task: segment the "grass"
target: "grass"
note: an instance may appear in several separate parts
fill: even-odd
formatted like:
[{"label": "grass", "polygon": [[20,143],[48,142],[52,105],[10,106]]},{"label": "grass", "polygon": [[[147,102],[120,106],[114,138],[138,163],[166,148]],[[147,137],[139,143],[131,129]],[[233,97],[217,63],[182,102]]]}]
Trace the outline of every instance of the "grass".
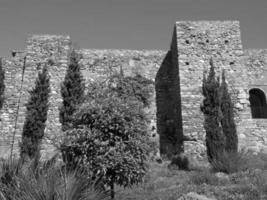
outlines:
[{"label": "grass", "polygon": [[[130,188],[126,188],[115,186],[116,192],[115,199],[120,200],[177,200],[183,195],[190,193],[194,193],[219,200],[259,200],[267,199],[267,156],[263,154],[256,156],[252,154],[241,154],[246,156],[245,162],[236,162],[233,173],[228,173],[216,172],[210,167],[200,165],[192,167],[185,171],[168,167],[169,161],[164,161],[163,163],[149,162],[150,168],[143,181],[140,185]],[[31,178],[22,176],[13,172],[17,169],[16,162],[12,162],[12,166],[6,165],[0,166],[0,174],[3,178],[3,171],[11,171],[14,178],[24,187],[15,188],[15,191],[23,190],[23,198],[13,198],[14,200],[19,199],[31,200],[32,199],[51,199],[48,194],[61,194],[55,199],[64,200],[78,200],[83,198],[74,195],[80,194],[87,182],[81,176],[77,176],[73,173],[68,174],[56,168],[50,168],[50,171],[41,172],[38,177]],[[101,196],[102,191],[89,187],[92,190],[87,190],[87,199],[108,199],[107,196]],[[3,198],[3,193],[0,188],[0,200],[5,200],[9,198]],[[43,195],[42,197],[34,196],[38,193]],[[48,187],[52,185],[54,187]],[[30,191],[28,193],[24,191]]]},{"label": "grass", "polygon": [[182,196],[191,192],[195,193],[219,200],[260,200],[267,199],[267,180],[266,155],[262,154],[257,156],[250,154],[246,154],[247,159],[242,157],[242,163],[239,159],[233,167],[231,164],[229,169],[234,169],[232,173],[221,173],[216,172],[209,167],[205,167],[199,166],[198,169],[195,165],[193,170],[186,171],[178,170],[172,170],[168,168],[168,162],[163,162],[162,164],[154,163],[150,163],[150,170],[146,176],[144,182],[140,185],[129,189],[119,188],[118,187],[116,195],[118,200],[175,200]]}]

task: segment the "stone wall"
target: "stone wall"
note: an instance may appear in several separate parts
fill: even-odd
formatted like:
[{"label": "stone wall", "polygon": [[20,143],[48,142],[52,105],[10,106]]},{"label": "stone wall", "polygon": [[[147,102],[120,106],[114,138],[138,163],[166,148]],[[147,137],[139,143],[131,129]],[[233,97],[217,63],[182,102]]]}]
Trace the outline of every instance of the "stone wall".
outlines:
[{"label": "stone wall", "polygon": [[[28,101],[29,95],[28,91],[34,87],[37,75],[44,65],[47,64],[50,77],[50,81],[51,91],[49,103],[48,118],[46,123],[45,138],[42,146],[43,156],[51,155],[55,148],[57,136],[61,135],[61,125],[59,121],[59,114],[58,109],[62,101],[60,93],[60,85],[64,78],[68,62],[68,57],[71,47],[71,41],[69,36],[39,35],[33,35],[28,37],[27,42],[27,46],[24,52],[18,53],[13,57],[4,60],[4,68],[6,72],[6,77],[5,81],[6,87],[5,94],[6,100],[0,116],[1,120],[0,124],[1,128],[0,135],[0,157],[6,157],[10,155],[10,149],[14,134],[14,153],[18,155],[19,151],[18,145],[21,138],[21,134],[25,117],[26,108],[25,105]],[[165,54],[165,51],[156,51],[115,50],[104,50],[82,49],[77,51],[82,55],[81,63],[82,67],[82,71],[88,87],[89,81],[103,81],[112,73],[118,72],[122,69],[126,76],[132,76],[138,73],[153,81]],[[150,123],[149,128],[151,132],[155,137],[156,125],[156,116],[155,93],[153,93],[151,99],[150,107],[146,111],[150,117]],[[25,57],[25,70],[23,67]],[[15,129],[15,121],[17,121],[16,130]]]},{"label": "stone wall", "polygon": [[[244,146],[248,149],[256,153],[259,152],[267,153],[267,119],[255,119],[250,115],[247,119],[243,119],[239,128],[239,136],[240,146]],[[266,99],[267,89],[267,49],[255,49],[251,50],[244,50],[244,62],[247,69],[248,79],[248,93],[250,89],[259,89],[265,93],[265,97]],[[250,112],[250,107],[249,110]]]},{"label": "stone wall", "polygon": [[[203,73],[209,70],[209,60],[213,59],[217,74],[220,75],[222,70],[226,69],[226,79],[228,83],[235,109],[235,118],[238,131],[240,147],[245,146],[256,151],[267,151],[267,119],[252,119],[251,115],[249,97],[249,89],[258,88],[267,94],[267,50],[243,50],[241,40],[239,22],[235,21],[182,21],[175,24],[170,50],[166,53],[165,51],[110,50],[80,49],[82,70],[88,89],[90,81],[104,81],[111,74],[122,71],[127,76],[132,76],[138,73],[155,82],[156,90],[151,97],[151,104],[146,111],[150,117],[150,124],[151,134],[155,136],[156,130],[160,134],[161,152],[165,153],[171,149],[178,152],[182,149],[176,149],[176,144],[181,143],[180,139],[174,144],[170,135],[180,138],[181,134],[196,139],[196,142],[185,142],[184,147],[185,153],[195,155],[199,158],[205,156],[205,131],[203,127],[204,118],[200,108],[203,98],[201,91]],[[70,37],[66,36],[44,35],[33,35],[28,37],[25,50],[13,52],[13,58],[7,58],[3,60],[6,75],[5,82],[6,86],[5,95],[6,100],[3,108],[0,112],[0,157],[6,157],[10,155],[10,148],[14,137],[14,152],[18,155],[18,146],[25,117],[25,104],[29,97],[28,92],[34,85],[38,73],[46,63],[51,77],[51,87],[50,104],[43,148],[45,155],[50,155],[54,148],[54,141],[61,133],[58,113],[58,109],[62,101],[60,94],[60,85],[64,78],[68,62],[68,56],[72,47]]]},{"label": "stone wall", "polygon": [[[185,21],[176,23],[174,36],[177,40],[173,40],[173,45],[177,45],[177,63],[174,67],[179,67],[179,77],[180,87],[183,135],[197,139],[197,142],[185,142],[185,152],[189,154],[193,153],[201,157],[205,154],[205,131],[203,126],[204,116],[200,110],[200,106],[203,100],[202,87],[203,72],[208,72],[210,67],[209,62],[211,58],[213,59],[218,77],[224,68],[226,71],[226,77],[234,104],[235,108],[235,115],[236,123],[239,125],[242,120],[248,118],[250,115],[248,107],[249,103],[248,98],[248,91],[247,70],[243,63],[243,57],[244,55],[241,42],[239,23],[230,21],[201,21],[195,22]],[[178,124],[182,122],[177,121]]]}]

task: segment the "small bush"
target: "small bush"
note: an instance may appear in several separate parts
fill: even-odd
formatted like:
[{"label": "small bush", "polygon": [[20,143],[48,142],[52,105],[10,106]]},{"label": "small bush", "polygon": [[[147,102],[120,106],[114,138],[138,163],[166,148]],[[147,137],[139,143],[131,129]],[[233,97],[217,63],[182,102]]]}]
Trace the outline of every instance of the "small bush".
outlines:
[{"label": "small bush", "polygon": [[207,170],[199,172],[193,174],[191,177],[191,182],[196,185],[208,184],[209,185],[219,185],[220,181],[218,177],[213,173]]},{"label": "small bush", "polygon": [[214,171],[219,172],[223,172],[229,174],[237,172],[246,170],[248,168],[247,163],[248,162],[246,156],[246,154],[242,152],[230,152],[224,151],[220,156],[220,158],[216,160],[213,160],[211,163],[212,166]]},{"label": "small bush", "polygon": [[173,157],[170,164],[169,163],[169,167],[177,167],[182,170],[189,170],[189,161],[187,157],[183,155],[177,155]]}]

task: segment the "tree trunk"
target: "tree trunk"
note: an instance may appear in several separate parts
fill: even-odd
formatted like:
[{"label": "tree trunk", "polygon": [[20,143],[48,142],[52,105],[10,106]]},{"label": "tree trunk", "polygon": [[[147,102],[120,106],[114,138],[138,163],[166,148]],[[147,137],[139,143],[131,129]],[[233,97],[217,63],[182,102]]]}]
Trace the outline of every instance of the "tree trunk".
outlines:
[{"label": "tree trunk", "polygon": [[111,195],[111,199],[114,199],[115,195],[114,186],[114,182],[113,179],[110,183],[110,189]]}]

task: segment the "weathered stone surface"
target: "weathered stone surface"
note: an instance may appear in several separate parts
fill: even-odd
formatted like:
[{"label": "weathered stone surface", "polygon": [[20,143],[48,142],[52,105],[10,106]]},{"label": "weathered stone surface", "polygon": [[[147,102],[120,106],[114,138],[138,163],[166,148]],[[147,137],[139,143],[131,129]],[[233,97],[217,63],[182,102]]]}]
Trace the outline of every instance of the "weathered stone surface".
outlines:
[{"label": "weathered stone surface", "polygon": [[[104,81],[112,72],[118,72],[122,69],[126,76],[131,76],[138,73],[155,82],[156,89],[152,95],[150,107],[145,111],[150,115],[151,122],[148,127],[155,140],[160,139],[162,154],[170,149],[177,151],[184,150],[186,154],[192,154],[197,158],[205,158],[205,132],[203,126],[204,117],[200,110],[200,105],[203,99],[201,92],[203,73],[209,70],[209,59],[213,58],[218,75],[225,68],[227,81],[235,109],[235,117],[239,138],[239,148],[245,147],[256,152],[267,152],[267,119],[252,119],[249,98],[249,89],[258,88],[266,94],[267,90],[267,50],[243,50],[240,34],[239,21],[182,21],[175,24],[171,46],[169,51],[105,50],[85,49],[77,50],[82,56],[81,62],[83,75],[89,88],[89,81]],[[71,47],[71,41],[69,36],[42,35],[33,35],[28,37],[25,50],[12,52],[13,57],[2,60],[6,71],[5,80],[6,87],[5,94],[6,101],[3,108],[0,112],[0,157],[7,157],[10,153],[10,148],[14,138],[14,152],[18,155],[18,147],[25,116],[25,104],[29,97],[28,92],[33,86],[38,72],[44,64],[49,63],[49,73],[51,77],[51,89],[50,104],[43,148],[44,152],[53,152],[54,137],[61,135],[58,112],[58,108],[61,103],[60,84],[64,78],[68,62],[68,57]],[[183,134],[197,141],[186,141],[180,150],[173,144],[167,133],[174,133],[179,137]],[[177,145],[182,142],[178,139]]]},{"label": "weathered stone surface", "polygon": [[[20,53],[16,53],[15,57],[4,60],[4,66],[6,73],[6,77],[5,81],[6,87],[5,95],[6,99],[4,107],[1,112],[0,118],[3,120],[0,123],[0,157],[6,157],[10,155],[10,150],[14,134],[14,153],[19,154],[18,147],[24,122],[26,109],[25,106],[29,97],[28,91],[33,87],[39,70],[41,70],[44,64],[49,64],[48,70],[50,76],[51,90],[48,114],[48,118],[46,123],[45,138],[42,145],[43,157],[53,154],[57,143],[56,138],[61,135],[61,125],[59,121],[59,116],[58,109],[62,101],[60,93],[60,85],[64,78],[68,62],[68,57],[71,47],[71,41],[69,36],[39,35],[33,35],[28,37],[26,50]],[[82,72],[86,81],[87,88],[89,81],[104,81],[111,73],[118,72],[122,69],[126,76],[132,76],[139,73],[154,82],[156,74],[166,52],[153,50],[155,51],[119,50],[100,50],[82,49],[78,51],[81,55]],[[156,120],[156,111],[155,94],[152,94],[150,107],[146,109],[146,113],[150,116],[151,123],[147,126],[154,138],[158,138],[155,124]],[[26,62],[25,69],[23,69],[23,61],[26,56]],[[16,116],[17,118],[17,124],[15,129]]]}]

